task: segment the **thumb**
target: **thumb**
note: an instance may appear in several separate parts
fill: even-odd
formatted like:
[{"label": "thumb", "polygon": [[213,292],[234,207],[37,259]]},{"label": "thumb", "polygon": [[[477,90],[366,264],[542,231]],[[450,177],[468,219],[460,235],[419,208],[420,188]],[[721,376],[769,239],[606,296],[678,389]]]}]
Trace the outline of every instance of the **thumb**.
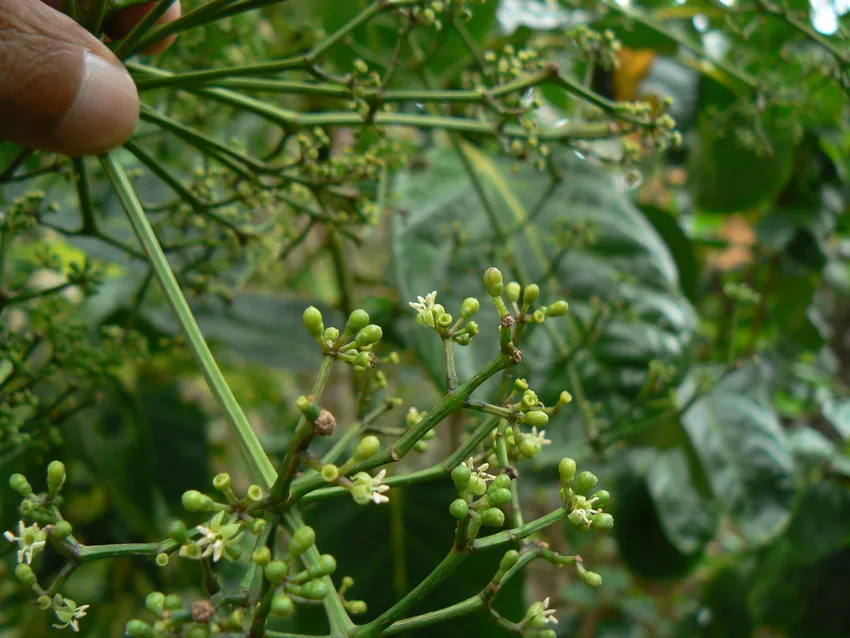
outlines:
[{"label": "thumb", "polygon": [[136,87],[125,68],[106,46],[70,18],[37,0],[0,0],[0,138],[23,145],[73,155],[100,154],[123,143],[132,135],[139,117],[139,102]]}]

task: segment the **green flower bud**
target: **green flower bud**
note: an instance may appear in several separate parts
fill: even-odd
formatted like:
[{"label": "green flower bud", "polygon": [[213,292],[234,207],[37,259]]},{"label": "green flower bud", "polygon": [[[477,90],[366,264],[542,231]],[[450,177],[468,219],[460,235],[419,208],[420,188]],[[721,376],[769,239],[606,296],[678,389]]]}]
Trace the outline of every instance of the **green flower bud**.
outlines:
[{"label": "green flower bud", "polygon": [[160,567],[165,567],[169,564],[170,560],[170,555],[164,552],[156,554],[155,560],[156,564]]},{"label": "green flower bud", "polygon": [[511,549],[507,551],[501,559],[499,569],[504,572],[506,572],[515,566],[519,558],[519,551]]},{"label": "green flower bud", "polygon": [[322,600],[328,595],[328,588],[324,581],[320,580],[313,580],[304,585],[301,593],[303,597],[309,600]]},{"label": "green flower bud", "polygon": [[504,287],[505,295],[509,302],[515,303],[519,300],[521,292],[521,287],[519,283],[515,282],[511,282]]},{"label": "green flower bud", "polygon": [[168,536],[179,544],[183,544],[188,538],[188,533],[185,524],[180,520],[174,520],[169,524],[168,531]]},{"label": "green flower bud", "polygon": [[534,460],[541,450],[541,446],[533,441],[530,437],[525,437],[519,441],[518,447],[520,454],[526,458]]},{"label": "green flower bud", "polygon": [[557,317],[564,316],[568,312],[569,306],[566,301],[560,300],[547,307],[546,311],[545,313],[547,317]]},{"label": "green flower bud", "polygon": [[10,475],[9,482],[10,487],[22,497],[26,497],[32,494],[32,488],[25,476],[19,473]]},{"label": "green flower bud", "polygon": [[372,457],[377,453],[380,448],[380,441],[375,435],[368,435],[363,438],[358,445],[354,453],[355,460],[362,461]]},{"label": "green flower bud", "polygon": [[272,556],[270,550],[266,545],[257,549],[252,553],[251,560],[259,566],[264,567],[268,565],[271,561]]},{"label": "green flower bud", "polygon": [[280,592],[273,597],[271,605],[271,613],[276,616],[281,617],[287,617],[292,615],[295,611],[295,606],[291,598],[284,593]]},{"label": "green flower bud", "polygon": [[255,518],[250,524],[250,529],[252,534],[257,535],[261,534],[266,528],[268,524],[266,520],[261,518]]},{"label": "green flower bud", "polygon": [[180,596],[175,594],[167,595],[164,602],[164,609],[171,611],[176,611],[182,609],[183,605],[182,600]]},{"label": "green flower bud", "polygon": [[506,504],[511,501],[512,495],[510,489],[498,488],[490,493],[490,501],[492,505],[498,507]]},{"label": "green flower bud", "polygon": [[608,513],[598,513],[594,518],[592,522],[592,527],[597,529],[608,530],[612,528],[614,524],[614,519],[612,515]]},{"label": "green flower bud", "polygon": [[38,607],[42,610],[46,610],[52,607],[52,598],[46,595],[41,595],[36,599],[36,603]]},{"label": "green flower bud", "polygon": [[313,306],[309,306],[303,313],[303,322],[308,331],[311,336],[317,339],[322,337],[324,330],[323,318],[321,312]]},{"label": "green flower bud", "polygon": [[15,569],[15,575],[18,580],[27,587],[31,587],[37,584],[37,578],[31,567],[25,563],[19,563]]},{"label": "green flower bud", "polygon": [[544,630],[540,631],[535,634],[535,638],[557,638],[557,632],[553,630],[549,629]]},{"label": "green flower bud", "polygon": [[462,491],[466,489],[469,485],[471,476],[471,470],[464,464],[460,464],[452,470],[451,476],[457,490]]},{"label": "green flower bud", "polygon": [[327,327],[324,331],[322,336],[324,340],[329,342],[334,343],[338,340],[340,336],[340,332],[338,328],[332,327]]},{"label": "green flower bud", "polygon": [[576,476],[574,490],[580,494],[585,494],[596,485],[598,481],[597,477],[589,471],[583,471]]},{"label": "green flower bud", "polygon": [[309,572],[312,577],[316,578],[332,574],[336,571],[337,563],[334,557],[329,554],[322,554],[314,565],[310,568]]},{"label": "green flower bud", "polygon": [[312,527],[304,526],[295,531],[290,542],[289,551],[294,556],[299,556],[305,552],[315,544],[315,532]]},{"label": "green flower bud", "polygon": [[145,598],[145,606],[149,611],[158,617],[162,616],[164,612],[165,593],[160,592],[152,592]]},{"label": "green flower bud", "polygon": [[455,518],[459,520],[464,519],[468,514],[468,504],[466,500],[461,498],[458,498],[451,503],[449,509],[450,514]]},{"label": "green flower bud", "polygon": [[286,577],[288,568],[285,562],[278,560],[274,560],[265,565],[264,572],[266,578],[271,584],[276,585],[283,581]]},{"label": "green flower bud", "polygon": [[493,492],[497,489],[505,489],[510,487],[511,481],[510,477],[506,474],[500,474],[495,477],[490,486],[490,488]]},{"label": "green flower bud", "polygon": [[265,493],[262,487],[256,484],[252,484],[247,491],[247,495],[248,499],[254,502],[258,502],[264,499]]},{"label": "green flower bud", "polygon": [[524,418],[523,417],[524,422],[532,426],[540,428],[544,427],[548,424],[549,416],[544,412],[539,410],[535,410],[525,413]]},{"label": "green flower bud", "polygon": [[227,489],[231,486],[231,476],[227,473],[220,473],[215,476],[213,480],[213,484],[214,488],[220,491],[223,491]]},{"label": "green flower bud", "polygon": [[487,486],[485,480],[479,476],[473,475],[470,479],[468,486],[469,491],[476,496],[480,496],[484,494],[487,490]]},{"label": "green flower bud", "polygon": [[470,338],[477,335],[479,332],[479,325],[474,321],[470,321],[466,324],[465,329],[467,334]]},{"label": "green flower bud", "polygon": [[355,502],[361,505],[365,505],[371,502],[371,493],[368,486],[361,484],[356,484],[350,488],[350,492]]},{"label": "green flower bud", "polygon": [[47,472],[47,481],[49,490],[52,495],[60,491],[66,479],[66,470],[65,466],[62,462],[55,460],[48,465]]},{"label": "green flower bud", "polygon": [[608,502],[610,498],[610,493],[606,490],[600,490],[592,494],[593,498],[597,499],[596,504],[595,502],[596,507],[604,507]]},{"label": "green flower bud", "polygon": [[61,540],[68,538],[72,533],[72,526],[68,521],[62,520],[55,524],[51,533],[51,537]]},{"label": "green flower bud", "polygon": [[525,287],[523,294],[523,305],[531,305],[538,299],[540,292],[539,286],[532,283]]},{"label": "green flower bud", "polygon": [[486,510],[482,516],[482,525],[490,527],[501,527],[505,521],[504,513],[499,509],[494,507]]},{"label": "green flower bud", "polygon": [[516,391],[523,392],[529,389],[529,386],[527,380],[522,378],[519,378],[514,381],[514,387]]},{"label": "green flower bud", "polygon": [[590,571],[585,571],[581,573],[582,580],[590,587],[596,588],[600,587],[602,583],[602,577],[598,573]]},{"label": "green flower bud", "polygon": [[188,490],[182,496],[182,504],[187,511],[194,512],[200,512],[205,510],[212,501],[209,497],[195,490]]},{"label": "green flower bud", "polygon": [[538,309],[533,312],[531,316],[532,320],[535,324],[542,324],[545,320],[546,316],[546,312],[542,309]]},{"label": "green flower bud", "polygon": [[502,293],[504,287],[502,274],[496,267],[492,267],[485,271],[483,279],[488,294],[492,297],[499,297]]},{"label": "green flower bud", "polygon": [[478,312],[480,308],[480,301],[476,298],[470,297],[465,299],[461,307],[461,319],[463,320],[467,319]]},{"label": "green flower bud", "polygon": [[349,601],[346,603],[346,607],[350,614],[355,615],[364,614],[367,610],[367,605],[365,601],[357,600]]},{"label": "green flower bud", "polygon": [[572,395],[566,391],[562,391],[560,394],[558,403],[561,405],[569,404],[572,400]]},{"label": "green flower bud", "polygon": [[364,309],[356,309],[349,316],[346,326],[345,331],[350,334],[355,334],[367,326],[370,320],[369,314]]},{"label": "green flower bud", "polygon": [[382,329],[378,326],[374,324],[370,324],[363,328],[356,334],[355,341],[357,347],[362,348],[367,347],[376,343],[382,338]]},{"label": "green flower bud", "polygon": [[471,342],[471,338],[470,334],[461,334],[452,338],[454,342],[461,346],[468,346]]},{"label": "green flower bud", "polygon": [[30,499],[26,499],[21,502],[19,508],[20,512],[25,515],[29,515],[34,511],[36,506],[34,502]]},{"label": "green flower bud", "polygon": [[538,397],[534,391],[529,389],[523,393],[522,398],[522,404],[523,408],[528,409],[535,407],[539,402]]},{"label": "green flower bud", "polygon": [[577,465],[574,459],[566,457],[559,462],[558,469],[562,485],[567,486],[572,482],[577,470]]},{"label": "green flower bud", "polygon": [[153,634],[153,629],[150,625],[139,619],[133,619],[128,621],[125,627],[125,635],[129,638],[150,638]]},{"label": "green flower bud", "polygon": [[375,366],[376,359],[374,353],[367,351],[359,352],[355,358],[354,364],[360,367],[369,369]]},{"label": "green flower bud", "polygon": [[339,469],[336,465],[332,464],[327,464],[322,467],[321,472],[322,477],[325,482],[332,483],[337,481],[339,477]]}]

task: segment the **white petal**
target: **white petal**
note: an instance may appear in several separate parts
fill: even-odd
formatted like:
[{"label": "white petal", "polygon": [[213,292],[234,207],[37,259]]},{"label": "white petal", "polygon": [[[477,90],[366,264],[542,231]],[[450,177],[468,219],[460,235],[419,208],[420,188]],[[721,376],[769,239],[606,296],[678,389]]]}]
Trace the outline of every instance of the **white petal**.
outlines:
[{"label": "white petal", "polygon": [[221,558],[224,547],[223,542],[219,540],[214,545],[215,549],[213,558],[214,562],[218,562]]},{"label": "white petal", "polygon": [[3,535],[6,540],[10,542],[15,542],[13,541],[19,540],[13,533],[9,531],[5,531]]},{"label": "white petal", "polygon": [[390,486],[383,484],[384,485],[379,485],[374,488],[373,487],[373,492],[382,493],[384,493],[390,490]]},{"label": "white petal", "polygon": [[373,481],[377,481],[379,483],[383,482],[383,480],[386,475],[386,471],[387,470],[383,469],[374,477]]}]

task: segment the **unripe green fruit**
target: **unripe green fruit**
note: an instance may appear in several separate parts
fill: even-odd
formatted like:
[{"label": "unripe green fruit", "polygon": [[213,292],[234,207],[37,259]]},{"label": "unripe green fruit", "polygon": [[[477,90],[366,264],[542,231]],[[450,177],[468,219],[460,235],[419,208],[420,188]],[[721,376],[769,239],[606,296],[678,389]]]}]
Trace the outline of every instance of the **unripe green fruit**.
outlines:
[{"label": "unripe green fruit", "polygon": [[566,457],[559,462],[558,469],[562,485],[566,486],[570,484],[575,476],[577,468],[577,465],[574,459]]},{"label": "unripe green fruit", "polygon": [[514,381],[514,388],[518,391],[523,392],[529,389],[529,386],[527,380],[522,378],[519,378]]},{"label": "unripe green fruit", "polygon": [[468,488],[471,493],[476,496],[480,496],[484,494],[487,490],[487,486],[485,480],[478,475],[471,476]]},{"label": "unripe green fruit", "polygon": [[270,550],[266,545],[255,550],[252,554],[252,559],[258,566],[263,567],[267,566],[270,562],[272,557]]},{"label": "unripe green fruit", "polygon": [[321,554],[318,560],[309,570],[310,574],[315,577],[326,576],[334,573],[337,567],[337,563],[334,557],[329,554]]},{"label": "unripe green fruit", "polygon": [[485,511],[482,517],[482,525],[490,527],[500,527],[504,524],[505,520],[504,514],[501,510],[494,507],[495,508],[490,508]]},{"label": "unripe green fruit", "polygon": [[32,500],[26,499],[21,502],[19,508],[20,512],[25,515],[31,514],[35,509],[35,504]]},{"label": "unripe green fruit", "polygon": [[380,441],[375,435],[367,435],[361,440],[356,449],[354,455],[356,460],[361,461],[369,458],[376,454],[380,448]]},{"label": "unripe green fruit", "polygon": [[164,603],[164,609],[171,611],[176,611],[182,609],[183,605],[182,600],[179,595],[174,594],[166,596]]},{"label": "unripe green fruit", "polygon": [[292,615],[295,611],[295,605],[289,596],[281,592],[276,594],[272,599],[271,608],[271,613],[276,616],[281,617],[287,617]]},{"label": "unripe green fruit", "polygon": [[346,331],[350,334],[355,334],[367,326],[370,320],[369,314],[364,309],[356,309],[349,316],[346,326]]},{"label": "unripe green fruit", "polygon": [[252,484],[248,489],[246,493],[248,499],[254,502],[258,502],[262,500],[265,495],[264,491],[262,487],[256,484]]},{"label": "unripe green fruit", "polygon": [[227,473],[220,473],[215,476],[213,480],[213,484],[214,488],[220,491],[225,490],[230,487],[231,483],[231,476]]},{"label": "unripe green fruit", "polygon": [[130,638],[148,638],[153,635],[153,630],[151,626],[142,620],[136,619],[132,619],[125,625],[125,635]]},{"label": "unripe green fruit", "polygon": [[329,327],[324,330],[323,335],[323,339],[332,343],[334,343],[338,340],[340,336],[340,332],[338,328],[333,327]]},{"label": "unripe green fruit", "polygon": [[313,580],[305,584],[302,589],[302,596],[310,600],[322,600],[327,596],[328,588],[324,581],[320,580]]},{"label": "unripe green fruit", "polygon": [[597,484],[598,478],[592,473],[588,471],[583,471],[576,476],[574,490],[580,494],[585,494]]},{"label": "unripe green fruit", "polygon": [[467,334],[466,336],[470,337],[476,336],[479,332],[479,325],[474,321],[468,321],[465,327]]},{"label": "unripe green fruit", "polygon": [[548,423],[549,419],[548,415],[544,412],[539,410],[536,410],[525,413],[524,420],[529,425],[539,428],[545,427]]},{"label": "unripe green fruit", "polygon": [[509,301],[514,303],[518,301],[521,293],[521,287],[519,283],[515,282],[511,282],[504,287],[504,292],[506,297]]},{"label": "unripe green fruit", "polygon": [[315,532],[312,527],[305,526],[300,528],[294,533],[290,542],[289,551],[295,556],[299,556],[305,552],[315,544]]},{"label": "unripe green fruit", "polygon": [[42,610],[46,610],[52,607],[52,598],[46,595],[41,595],[36,599],[36,603],[38,607]]},{"label": "unripe green fruit", "polygon": [[475,314],[479,311],[480,307],[480,301],[476,298],[470,297],[465,299],[462,305],[461,310],[461,318],[465,319]]},{"label": "unripe green fruit", "polygon": [[168,531],[168,536],[179,544],[184,544],[188,537],[188,532],[184,523],[180,520],[174,520],[169,524]]},{"label": "unripe green fruit", "polygon": [[566,301],[560,300],[562,301],[557,301],[551,305],[547,307],[546,312],[546,317],[559,317],[564,315],[569,311],[569,306]]},{"label": "unripe green fruit", "polygon": [[534,459],[539,453],[542,448],[529,437],[525,437],[518,443],[518,448],[521,455],[529,459]]},{"label": "unripe green fruit", "polygon": [[72,531],[72,527],[70,523],[64,520],[63,520],[56,523],[51,533],[51,537],[61,540],[65,539],[71,535]]},{"label": "unripe green fruit", "polygon": [[[471,338],[470,334],[461,334],[453,337],[453,341],[458,344],[462,346],[468,346],[471,342]],[[469,323],[474,323],[473,321]]]},{"label": "unripe green fruit", "polygon": [[591,587],[596,588],[600,587],[602,583],[602,577],[598,573],[590,571],[584,571],[581,575],[582,579],[587,585]]},{"label": "unripe green fruit", "polygon": [[56,494],[62,487],[66,479],[66,470],[65,466],[62,462],[55,460],[48,465],[47,472],[47,483],[50,492]]},{"label": "unripe green fruit", "polygon": [[465,490],[470,483],[471,471],[465,464],[461,464],[453,469],[451,476],[456,488],[460,491]]},{"label": "unripe green fruit", "polygon": [[198,512],[203,511],[211,499],[208,497],[195,490],[188,490],[182,496],[182,503],[185,509],[191,512]]},{"label": "unripe green fruit", "polygon": [[504,572],[509,570],[514,567],[517,562],[519,558],[519,551],[511,549],[507,551],[502,558],[500,562],[500,570]]},{"label": "unripe green fruit", "polygon": [[530,389],[528,389],[523,392],[522,399],[522,404],[523,408],[527,409],[531,409],[537,405],[539,401],[538,397],[534,391]]},{"label": "unripe green fruit", "polygon": [[523,304],[528,305],[533,304],[538,298],[540,293],[540,289],[538,285],[532,283],[525,287],[523,294]]},{"label": "unripe green fruit", "polygon": [[266,520],[261,518],[257,518],[250,522],[250,529],[252,534],[257,535],[261,534],[265,529],[268,524]]},{"label": "unripe green fruit", "polygon": [[597,529],[608,530],[612,528],[614,524],[614,519],[612,515],[608,513],[600,513],[595,516],[592,522],[592,527]]},{"label": "unripe green fruit", "polygon": [[323,320],[321,312],[313,306],[309,306],[303,313],[303,322],[308,331],[311,336],[317,339],[323,336],[324,328]]},{"label": "unripe green fruit", "polygon": [[353,615],[357,615],[366,613],[367,609],[367,605],[364,601],[358,600],[353,601],[349,601],[347,604],[347,608],[349,612]]},{"label": "unripe green fruit", "polygon": [[32,494],[32,488],[25,476],[19,473],[15,473],[9,477],[9,486],[22,497],[26,497]]},{"label": "unripe green fruit", "polygon": [[510,477],[506,474],[498,474],[492,482],[490,486],[491,490],[501,489],[505,489],[510,487],[511,481]]},{"label": "unripe green fruit", "polygon": [[15,569],[15,575],[17,579],[27,587],[31,587],[37,584],[37,578],[31,567],[25,563],[19,563]]},{"label": "unripe green fruit", "polygon": [[370,324],[365,327],[358,332],[355,338],[355,342],[358,348],[366,347],[377,343],[382,337],[382,330],[378,325]]},{"label": "unripe green fruit", "polygon": [[450,514],[455,518],[459,520],[464,519],[468,514],[468,504],[466,500],[461,498],[458,498],[451,503],[449,509]]},{"label": "unripe green fruit", "polygon": [[264,569],[264,574],[268,581],[274,585],[276,585],[283,581],[287,574],[287,564],[283,561],[277,560],[273,560],[266,565]]},{"label": "unripe green fruit", "polygon": [[495,267],[491,267],[486,270],[483,278],[484,284],[488,293],[491,297],[498,297],[501,295],[504,288],[502,273]]},{"label": "unripe green fruit", "polygon": [[610,498],[610,493],[606,490],[600,490],[592,494],[593,498],[599,499],[595,502],[596,507],[603,507],[609,502]]},{"label": "unripe green fruit", "polygon": [[362,368],[372,368],[375,362],[375,356],[373,352],[367,351],[363,351],[358,353],[355,359],[354,364]]},{"label": "unripe green fruit", "polygon": [[165,595],[161,592],[152,592],[145,598],[145,606],[149,611],[158,617],[162,615],[164,611]]},{"label": "unripe green fruit", "polygon": [[508,503],[511,501],[512,495],[510,489],[503,488],[499,488],[492,491],[490,495],[490,501],[493,506],[499,507]]},{"label": "unripe green fruit", "polygon": [[156,564],[160,567],[164,567],[168,565],[170,561],[170,557],[169,554],[163,552],[157,554],[155,558]]},{"label": "unripe green fruit", "polygon": [[322,467],[321,472],[322,477],[326,482],[331,483],[335,482],[339,477],[339,469],[336,465],[332,464],[327,464]]}]

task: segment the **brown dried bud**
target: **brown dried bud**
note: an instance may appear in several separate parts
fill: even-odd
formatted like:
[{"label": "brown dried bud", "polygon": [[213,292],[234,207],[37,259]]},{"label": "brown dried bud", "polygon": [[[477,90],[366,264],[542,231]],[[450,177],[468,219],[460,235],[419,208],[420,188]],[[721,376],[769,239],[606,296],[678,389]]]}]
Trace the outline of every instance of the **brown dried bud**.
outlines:
[{"label": "brown dried bud", "polygon": [[335,429],[336,423],[335,417],[326,409],[321,409],[319,416],[316,420],[314,425],[314,429],[317,434],[321,436],[328,436],[332,435]]},{"label": "brown dried bud", "polygon": [[509,314],[501,318],[501,326],[505,327],[509,327],[513,325],[515,321],[513,317]]},{"label": "brown dried bud", "polygon": [[514,347],[511,357],[512,362],[515,364],[519,364],[522,360],[522,354],[520,350],[518,348]]},{"label": "brown dried bud", "polygon": [[505,474],[512,480],[513,480],[519,477],[520,473],[518,469],[512,466],[506,467]]},{"label": "brown dried bud", "polygon": [[212,603],[208,600],[198,600],[193,603],[191,611],[193,621],[206,624],[212,619],[215,613],[215,609]]}]

